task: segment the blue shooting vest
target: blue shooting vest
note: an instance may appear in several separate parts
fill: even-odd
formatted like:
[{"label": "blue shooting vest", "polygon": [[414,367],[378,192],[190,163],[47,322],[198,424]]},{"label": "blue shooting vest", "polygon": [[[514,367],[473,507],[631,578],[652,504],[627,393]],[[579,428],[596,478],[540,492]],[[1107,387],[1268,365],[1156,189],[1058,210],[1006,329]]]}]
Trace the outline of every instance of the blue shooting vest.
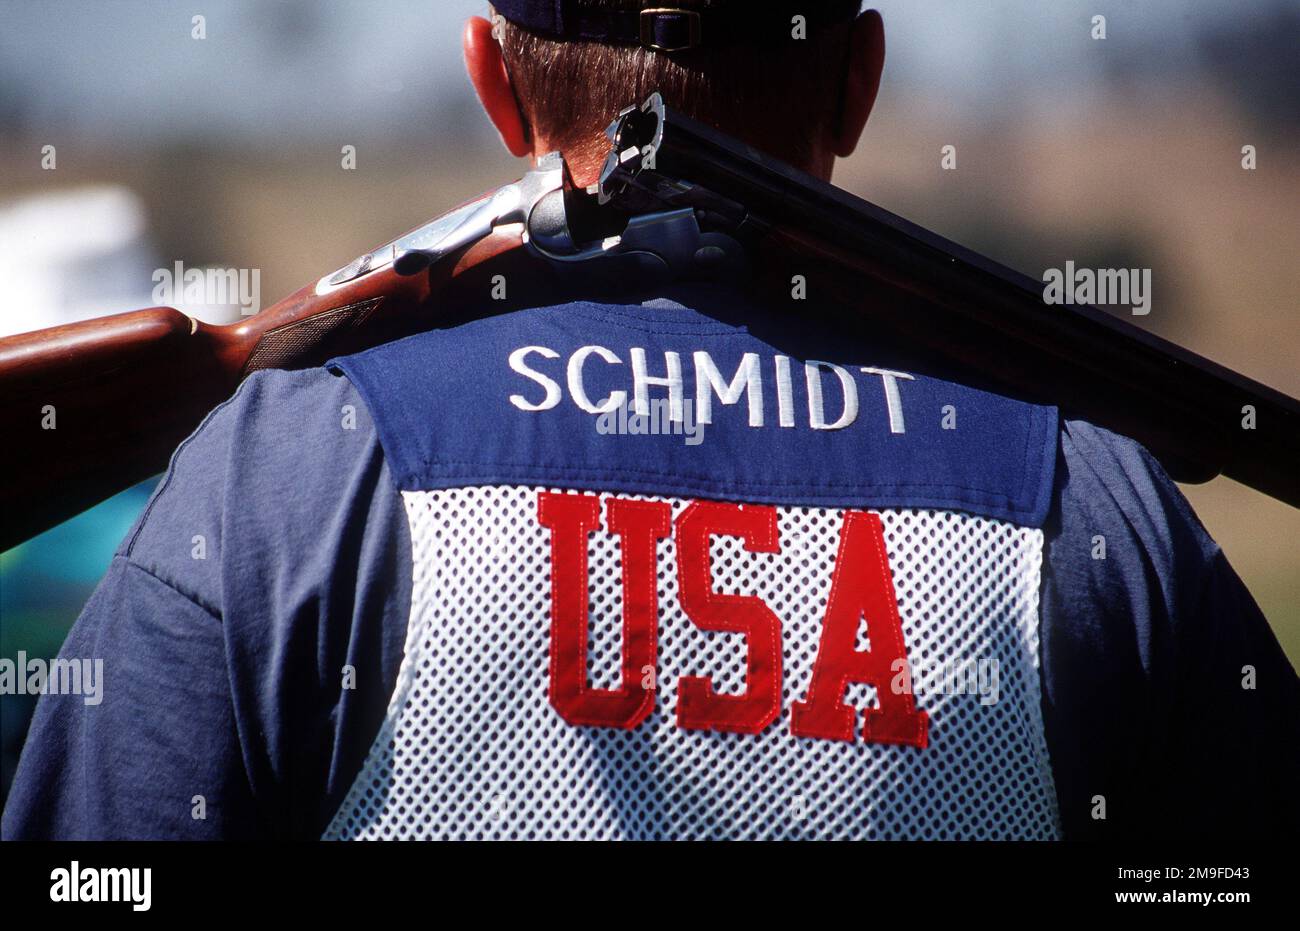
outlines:
[{"label": "blue shooting vest", "polygon": [[667,301],[627,305],[572,303],[475,319],[333,361],[368,405],[409,518],[413,556],[412,608],[405,656],[384,728],[326,837],[608,838],[755,837],[942,838],[1057,837],[1060,825],[1040,706],[1038,596],[1059,429],[1057,412],[895,367],[872,347],[760,313],[713,312],[704,298],[693,309]]}]

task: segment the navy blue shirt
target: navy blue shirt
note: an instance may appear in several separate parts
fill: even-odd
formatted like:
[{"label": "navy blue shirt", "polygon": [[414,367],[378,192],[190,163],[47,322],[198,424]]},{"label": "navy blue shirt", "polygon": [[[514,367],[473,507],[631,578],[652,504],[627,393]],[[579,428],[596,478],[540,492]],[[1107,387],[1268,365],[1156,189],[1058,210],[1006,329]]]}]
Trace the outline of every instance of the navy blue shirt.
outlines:
[{"label": "navy blue shirt", "polygon": [[[410,338],[402,351],[426,365],[387,369],[398,356],[384,350],[325,369],[255,373],[177,449],[164,479],[68,638],[61,656],[105,658],[103,704],[90,708],[76,695],[41,699],[3,816],[3,838],[318,838],[347,793],[381,725],[401,664],[411,604],[411,540],[400,492],[424,457],[488,448],[499,464],[478,479],[563,483],[564,475],[537,468],[565,455],[545,433],[494,432],[471,416],[428,420],[449,395],[476,391],[478,358],[452,328]],[[1026,406],[1014,441],[1029,452],[1005,456],[1010,492],[1000,497],[970,478],[963,457],[922,445],[915,460],[891,458],[874,477],[895,505],[971,507],[991,516],[1030,520],[1045,532],[1040,609],[1042,706],[1062,824],[1066,838],[1292,835],[1300,826],[1300,684],[1259,610],[1176,486],[1141,445],[1101,429]],[[551,309],[550,327],[571,328],[574,340],[606,324],[721,341],[747,330],[746,314],[716,312],[702,299],[694,310],[668,303]],[[477,343],[506,351],[549,311],[530,311],[469,323]],[[784,468],[778,444],[753,450],[724,434],[711,455],[754,460],[736,475]],[[822,346],[803,333],[768,343],[797,359],[839,359],[838,334],[824,334]],[[808,474],[843,470],[836,445],[826,441]],[[908,468],[940,476],[924,494],[901,487]],[[747,488],[695,485],[687,475],[679,492],[724,497]],[[534,403],[543,387],[521,380],[511,385]],[[1097,795],[1106,798],[1106,819],[1092,817]],[[816,503],[806,487],[787,500]],[[1038,446],[1048,467],[1034,466]],[[1242,687],[1251,666],[1255,688]]]}]

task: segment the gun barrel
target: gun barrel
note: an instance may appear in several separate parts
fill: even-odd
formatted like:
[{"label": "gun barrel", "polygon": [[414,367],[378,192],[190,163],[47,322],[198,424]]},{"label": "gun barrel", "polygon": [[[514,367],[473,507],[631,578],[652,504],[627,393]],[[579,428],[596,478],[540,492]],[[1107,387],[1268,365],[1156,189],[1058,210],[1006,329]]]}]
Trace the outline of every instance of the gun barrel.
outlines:
[{"label": "gun barrel", "polygon": [[1043,284],[920,227],[877,206],[767,156],[666,107],[654,94],[635,114],[625,110],[624,132],[611,128],[621,150],[634,145],[645,153],[631,174],[631,184],[654,191],[658,179],[683,179],[745,206],[755,227],[771,229],[765,249],[771,261],[805,275],[810,290],[820,287],[880,326],[892,327],[903,342],[1001,392],[1060,407],[1065,415],[1086,419],[1142,442],[1179,481],[1201,482],[1222,474],[1300,508],[1300,402],[1089,305],[1046,305]]}]

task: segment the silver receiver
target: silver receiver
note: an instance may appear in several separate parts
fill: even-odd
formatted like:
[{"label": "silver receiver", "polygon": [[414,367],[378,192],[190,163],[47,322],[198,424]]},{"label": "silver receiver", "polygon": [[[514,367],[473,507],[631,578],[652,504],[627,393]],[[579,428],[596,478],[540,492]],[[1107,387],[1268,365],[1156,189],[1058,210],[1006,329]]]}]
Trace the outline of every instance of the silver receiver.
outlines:
[{"label": "silver receiver", "polygon": [[[746,264],[743,247],[730,233],[739,227],[745,211],[695,184],[654,174],[654,154],[663,132],[663,102],[656,93],[642,106],[622,110],[606,132],[613,146],[599,182],[586,191],[565,190],[566,166],[559,151],[545,155],[519,180],[497,189],[359,258],[317,282],[316,291],[320,295],[389,265],[401,276],[422,274],[436,263],[505,226],[522,225],[524,244],[530,253],[550,263],[563,276],[579,268],[585,274],[617,277],[625,282],[656,283],[688,278],[712,278],[744,272]],[[588,240],[575,235],[575,225],[585,229]],[[575,224],[574,209],[584,222]]]}]

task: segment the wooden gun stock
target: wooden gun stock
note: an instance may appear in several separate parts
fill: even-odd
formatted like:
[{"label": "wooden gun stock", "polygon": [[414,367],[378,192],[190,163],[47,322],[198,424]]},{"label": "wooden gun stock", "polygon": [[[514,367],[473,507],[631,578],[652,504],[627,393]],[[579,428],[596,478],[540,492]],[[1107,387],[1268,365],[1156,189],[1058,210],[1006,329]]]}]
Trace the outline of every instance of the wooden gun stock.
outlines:
[{"label": "wooden gun stock", "polygon": [[511,274],[537,274],[537,263],[523,255],[519,233],[492,233],[425,274],[402,277],[388,266],[320,296],[313,283],[248,319],[224,327],[202,323],[170,307],[157,307],[80,322],[0,339],[0,429],[8,441],[0,493],[0,552],[11,547],[165,468],[171,453],[212,408],[228,398],[249,373],[266,368],[290,369],[307,367],[435,325],[441,315],[466,302],[469,293],[486,294],[485,280],[508,264],[521,266]]},{"label": "wooden gun stock", "polygon": [[20,335],[0,341],[0,389],[5,399],[0,429],[13,441],[4,465],[5,477],[0,497],[5,515],[0,548],[6,548],[156,472],[177,443],[230,388],[214,348],[217,338],[213,331],[172,308],[157,307]]}]

